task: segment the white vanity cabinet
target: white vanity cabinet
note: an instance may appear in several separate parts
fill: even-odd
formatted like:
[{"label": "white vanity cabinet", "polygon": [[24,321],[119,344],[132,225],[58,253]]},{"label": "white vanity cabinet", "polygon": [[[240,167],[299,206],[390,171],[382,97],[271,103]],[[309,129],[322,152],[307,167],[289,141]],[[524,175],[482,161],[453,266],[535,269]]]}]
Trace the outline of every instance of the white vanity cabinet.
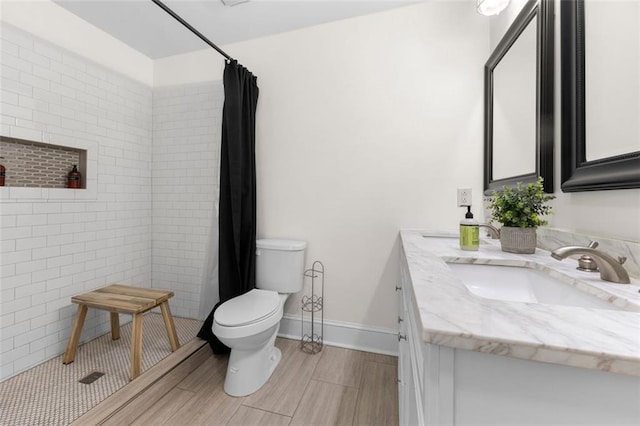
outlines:
[{"label": "white vanity cabinet", "polygon": [[[400,425],[442,425],[453,424],[451,406],[451,381],[447,382],[452,376],[447,374],[446,367],[441,373],[439,360],[440,352],[449,353],[454,352],[451,348],[425,343],[421,335],[421,328],[418,324],[419,318],[415,314],[417,307],[414,301],[412,286],[406,261],[401,263],[401,284],[397,287],[400,301],[398,374],[399,378],[399,409]],[[444,410],[440,408],[440,404],[445,404]],[[449,395],[440,395],[441,391]]]},{"label": "white vanity cabinet", "polygon": [[[552,362],[539,362],[509,356],[510,347],[497,341],[470,350],[464,347],[468,335],[445,335],[437,329],[431,329],[429,323],[430,313],[429,304],[439,302],[425,297],[424,286],[433,285],[432,281],[423,281],[418,273],[413,274],[403,250],[400,265],[400,282],[398,292],[400,305],[398,381],[400,425],[551,425],[640,425],[640,377],[634,375],[616,374],[596,369],[572,367]],[[468,318],[469,321],[491,322],[491,313],[484,318]],[[518,324],[504,324],[505,328],[518,327]],[[533,349],[542,353],[545,348]]]},{"label": "white vanity cabinet", "polygon": [[398,338],[399,344],[398,374],[399,410],[400,420],[400,424],[413,425],[423,425],[422,414],[420,410],[421,401],[417,391],[418,385],[417,369],[415,367],[416,358],[412,353],[411,343],[416,341],[414,336],[410,334],[413,328],[407,306],[404,300],[404,293],[402,286],[398,286],[400,307],[398,320],[399,326]]}]

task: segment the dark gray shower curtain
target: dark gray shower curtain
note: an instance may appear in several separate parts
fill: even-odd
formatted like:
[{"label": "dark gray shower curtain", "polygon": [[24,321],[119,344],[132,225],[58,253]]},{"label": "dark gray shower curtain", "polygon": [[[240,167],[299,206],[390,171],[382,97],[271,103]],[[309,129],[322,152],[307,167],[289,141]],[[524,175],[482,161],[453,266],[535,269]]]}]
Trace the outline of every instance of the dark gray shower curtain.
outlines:
[{"label": "dark gray shower curtain", "polygon": [[223,113],[220,170],[219,230],[219,288],[220,302],[212,309],[197,336],[208,341],[214,353],[226,353],[230,350],[216,338],[212,331],[213,317],[216,308],[227,300],[245,293],[255,287],[256,215],[255,139],[255,117],[259,90],[256,76],[234,60],[226,63],[223,80],[225,97]]}]

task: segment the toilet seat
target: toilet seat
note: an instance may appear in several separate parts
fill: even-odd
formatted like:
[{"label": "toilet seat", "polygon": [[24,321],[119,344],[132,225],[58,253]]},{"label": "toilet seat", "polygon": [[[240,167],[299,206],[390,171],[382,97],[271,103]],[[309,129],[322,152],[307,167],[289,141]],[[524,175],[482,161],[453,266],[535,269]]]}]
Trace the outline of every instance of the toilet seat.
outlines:
[{"label": "toilet seat", "polygon": [[253,289],[246,293],[229,300],[221,305],[214,314],[216,322],[220,325],[228,327],[234,327],[248,325],[262,320],[272,315],[277,311],[280,304],[280,298],[277,292],[268,290]]},{"label": "toilet seat", "polygon": [[[258,334],[278,325],[283,315],[284,300],[277,292],[266,290],[254,289],[249,292],[225,302],[215,311],[212,331],[219,338],[232,338],[237,339]],[[226,325],[234,323],[238,325]]]}]

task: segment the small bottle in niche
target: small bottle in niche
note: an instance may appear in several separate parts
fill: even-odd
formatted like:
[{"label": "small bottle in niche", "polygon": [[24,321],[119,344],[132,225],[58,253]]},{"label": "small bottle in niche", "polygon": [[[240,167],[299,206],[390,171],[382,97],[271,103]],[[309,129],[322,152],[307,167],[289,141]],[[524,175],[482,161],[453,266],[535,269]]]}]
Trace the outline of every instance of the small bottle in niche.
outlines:
[{"label": "small bottle in niche", "polygon": [[[1,163],[0,165],[0,186],[5,186],[5,179],[6,169]],[[2,160],[5,158],[0,156],[0,160]]]},{"label": "small bottle in niche", "polygon": [[70,188],[77,189],[81,187],[80,185],[81,181],[81,175],[77,168],[77,165],[73,165],[73,169],[69,172],[67,180],[67,187]]}]

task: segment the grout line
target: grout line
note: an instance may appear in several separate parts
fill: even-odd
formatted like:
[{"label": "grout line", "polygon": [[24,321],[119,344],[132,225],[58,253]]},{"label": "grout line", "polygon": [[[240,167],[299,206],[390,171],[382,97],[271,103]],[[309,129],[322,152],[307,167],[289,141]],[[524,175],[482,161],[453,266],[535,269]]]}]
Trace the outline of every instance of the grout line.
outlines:
[{"label": "grout line", "polygon": [[[321,358],[323,354],[321,354],[320,358],[317,360],[306,384],[303,392],[302,395],[298,401],[298,402],[294,411],[291,416],[291,419],[295,418],[295,416],[308,390],[309,386],[309,385],[313,379],[314,374],[317,367],[321,360]],[[301,351],[300,341],[297,341],[297,343],[294,350],[299,351]]]},{"label": "grout line", "polygon": [[300,409],[301,402],[304,400],[305,394],[306,396],[310,383],[315,380],[312,378],[310,378],[306,385],[302,395],[298,402],[294,411],[292,415],[291,414],[291,419],[295,418],[296,412],[297,414],[299,407]]},{"label": "grout line", "polygon": [[342,383],[337,383],[322,379],[317,378],[313,378],[310,380],[313,380],[317,382],[335,385],[340,386],[347,388],[355,389],[359,389],[360,385],[359,384],[354,386],[347,385]]},{"label": "grout line", "polygon": [[[318,360],[315,364],[310,376],[310,380],[314,379],[315,372],[318,366],[322,360],[325,354],[325,351],[321,351],[320,356]],[[297,350],[301,350],[299,346]],[[314,356],[318,354],[316,354],[311,355]]]},{"label": "grout line", "polygon": [[356,398],[356,404],[354,408],[354,410],[352,414],[351,425],[354,425],[355,420],[358,408],[360,402],[361,390],[360,386],[356,388],[357,395]]},{"label": "grout line", "polygon": [[[293,416],[289,416],[278,412],[262,408],[257,408],[252,406],[246,405],[244,405],[244,401],[242,402],[234,414],[235,415],[237,411],[240,407],[243,407],[263,412],[280,416],[289,418],[290,420],[294,417]],[[227,426],[228,422],[224,424]],[[246,399],[246,396],[242,398]],[[233,417],[231,415],[230,419]]]},{"label": "grout line", "polygon": [[[309,379],[306,385],[302,396],[299,400],[295,410],[291,417],[292,420],[295,416],[308,390],[309,386],[312,381],[318,380],[314,378],[315,372],[323,358],[325,353],[324,351],[321,351],[320,356],[314,366],[314,367],[309,376]],[[299,346],[295,349],[301,352],[301,347]],[[314,356],[318,354],[313,354],[310,356]],[[297,342],[300,344],[302,342]]]},{"label": "grout line", "polygon": [[244,406],[244,401],[246,398],[247,397],[242,397],[243,399],[243,401],[237,406],[235,411],[231,414],[225,422],[224,425],[225,426],[229,425],[229,423],[237,413],[240,408],[240,407]]},{"label": "grout line", "polygon": [[369,361],[363,360],[362,366],[363,370],[363,374],[361,374],[360,381],[358,388],[358,392],[356,402],[356,406],[354,410],[352,421],[352,426],[355,422],[356,416],[359,410],[361,403],[362,390],[365,377],[364,371],[366,363],[371,362],[373,361]]}]

